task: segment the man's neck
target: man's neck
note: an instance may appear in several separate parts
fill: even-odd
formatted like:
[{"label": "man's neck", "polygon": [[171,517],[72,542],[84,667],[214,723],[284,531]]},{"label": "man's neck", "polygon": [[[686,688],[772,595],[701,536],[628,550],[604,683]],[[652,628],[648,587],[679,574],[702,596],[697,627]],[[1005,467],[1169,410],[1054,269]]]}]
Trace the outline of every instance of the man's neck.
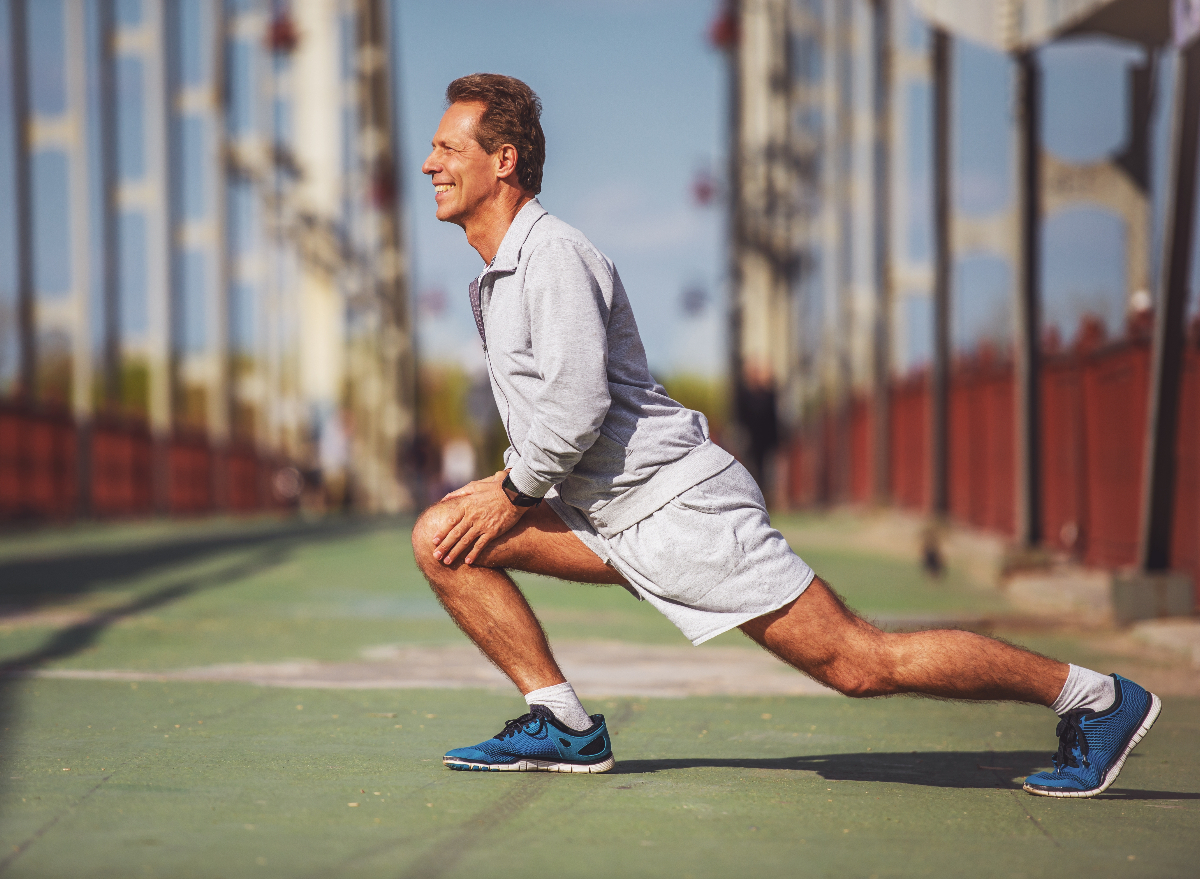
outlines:
[{"label": "man's neck", "polygon": [[477,251],[485,263],[490,264],[494,258],[504,237],[519,211],[535,197],[518,189],[502,193],[482,207],[463,227],[469,244]]}]

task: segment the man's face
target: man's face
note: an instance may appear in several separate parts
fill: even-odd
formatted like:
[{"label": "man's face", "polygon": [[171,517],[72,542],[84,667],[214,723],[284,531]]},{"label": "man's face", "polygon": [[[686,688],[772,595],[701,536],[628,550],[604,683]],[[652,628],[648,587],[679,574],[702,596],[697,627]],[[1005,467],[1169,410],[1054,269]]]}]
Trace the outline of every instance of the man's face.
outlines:
[{"label": "man's face", "polygon": [[432,150],[422,167],[423,174],[429,174],[435,188],[436,214],[438,219],[465,227],[471,216],[499,190],[501,185],[496,173],[497,165],[495,157],[489,156],[474,138],[473,131],[485,107],[481,102],[453,103],[444,114],[432,142]]}]

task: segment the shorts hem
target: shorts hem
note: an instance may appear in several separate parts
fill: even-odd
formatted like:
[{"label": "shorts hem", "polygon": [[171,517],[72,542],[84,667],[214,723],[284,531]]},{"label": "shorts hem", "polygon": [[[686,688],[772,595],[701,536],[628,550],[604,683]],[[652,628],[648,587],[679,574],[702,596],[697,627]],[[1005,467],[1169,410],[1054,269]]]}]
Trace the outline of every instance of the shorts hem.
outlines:
[{"label": "shorts hem", "polygon": [[816,575],[814,571],[810,568],[807,576],[799,587],[789,596],[768,610],[725,614],[721,614],[722,618],[721,625],[717,628],[696,638],[689,638],[693,646],[699,646],[703,643],[716,637],[751,620],[774,612],[796,600],[811,584]]}]

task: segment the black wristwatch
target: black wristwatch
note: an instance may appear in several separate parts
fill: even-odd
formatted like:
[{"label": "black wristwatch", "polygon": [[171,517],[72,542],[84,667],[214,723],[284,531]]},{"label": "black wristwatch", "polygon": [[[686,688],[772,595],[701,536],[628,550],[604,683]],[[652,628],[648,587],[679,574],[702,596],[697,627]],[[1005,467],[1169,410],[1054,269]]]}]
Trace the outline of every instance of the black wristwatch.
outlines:
[{"label": "black wristwatch", "polygon": [[522,493],[518,487],[512,482],[510,474],[506,474],[502,487],[512,504],[518,507],[530,507],[535,506],[541,503],[542,498],[534,497]]}]

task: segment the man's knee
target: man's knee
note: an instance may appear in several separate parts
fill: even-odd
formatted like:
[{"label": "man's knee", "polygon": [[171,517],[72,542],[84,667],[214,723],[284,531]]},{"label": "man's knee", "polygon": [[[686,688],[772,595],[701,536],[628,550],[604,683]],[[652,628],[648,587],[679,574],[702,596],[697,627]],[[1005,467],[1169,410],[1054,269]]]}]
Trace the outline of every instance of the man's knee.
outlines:
[{"label": "man's knee", "polygon": [[825,664],[823,678],[825,683],[844,695],[854,698],[866,698],[894,693],[892,671],[886,641],[888,636],[880,631],[874,637],[848,639],[843,648]]},{"label": "man's knee", "polygon": [[448,514],[444,504],[437,504],[426,509],[419,517],[413,528],[411,537],[415,560],[422,571],[427,572],[434,566],[441,565],[440,561],[434,558],[436,547],[436,538],[445,535],[450,525]]},{"label": "man's knee", "polygon": [[887,683],[886,677],[876,669],[856,667],[846,663],[844,668],[840,664],[826,675],[825,683],[843,695],[853,698],[866,698],[889,694],[891,690]]}]

